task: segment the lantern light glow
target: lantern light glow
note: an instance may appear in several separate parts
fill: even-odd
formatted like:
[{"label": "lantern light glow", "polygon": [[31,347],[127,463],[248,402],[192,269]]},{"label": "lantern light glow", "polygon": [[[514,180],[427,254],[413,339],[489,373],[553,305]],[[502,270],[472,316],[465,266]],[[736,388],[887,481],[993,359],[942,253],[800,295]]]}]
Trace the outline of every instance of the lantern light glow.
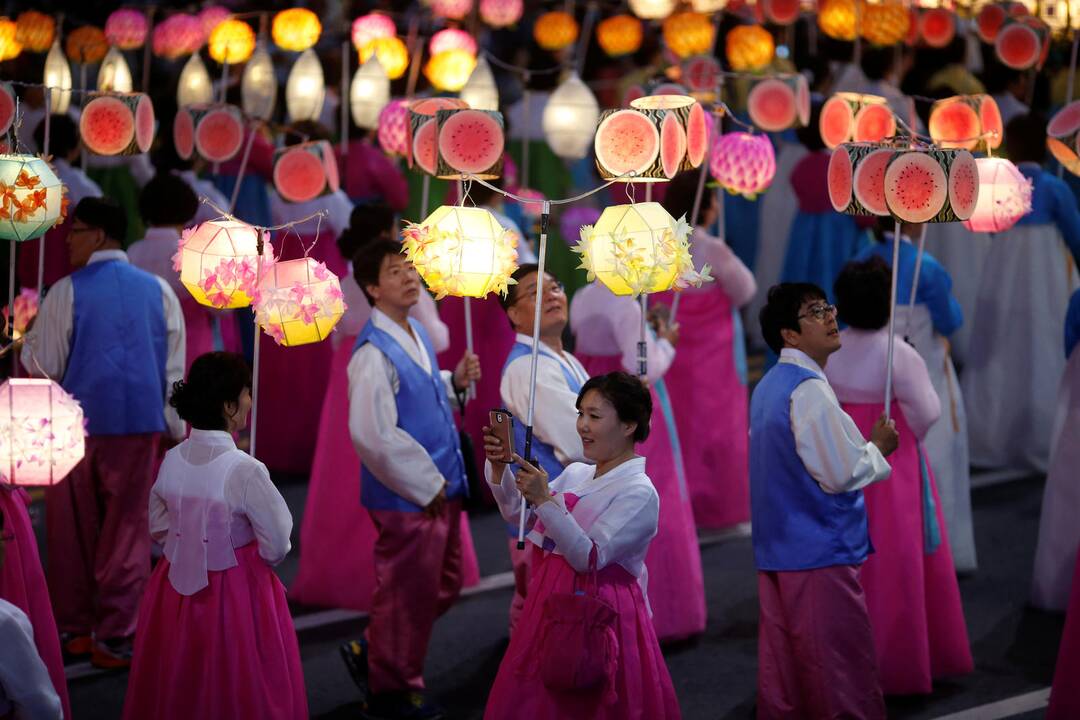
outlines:
[{"label": "lantern light glow", "polygon": [[242,20],[234,19],[229,19],[218,24],[211,33],[208,42],[208,50],[212,59],[219,63],[237,64],[247,61],[254,51],[256,44],[255,34],[251,26]]},{"label": "lantern light glow", "polygon": [[276,262],[260,279],[253,307],[257,324],[280,345],[294,346],[323,341],[328,337],[346,310],[346,306],[338,277],[323,264],[309,257]]},{"label": "lantern light glow", "polygon": [[271,58],[265,48],[260,43],[250,59],[245,65],[241,80],[241,86],[242,106],[246,114],[265,120],[269,120],[273,113],[277,95],[277,83]]},{"label": "lantern light glow", "polygon": [[209,103],[213,101],[213,90],[212,83],[209,73],[198,52],[191,55],[180,74],[177,90],[177,106],[181,108],[191,105]]},{"label": "lantern light glow", "polygon": [[59,221],[63,208],[63,185],[46,162],[35,155],[6,155],[0,155],[0,192],[4,202],[0,210],[0,239],[22,241],[34,239],[43,235]]},{"label": "lantern light glow", "polygon": [[597,99],[576,73],[571,73],[551,95],[544,109],[542,121],[545,138],[555,154],[560,157],[576,159],[585,157],[592,142],[595,128],[599,117],[599,107]]},{"label": "lantern light glow", "polygon": [[964,227],[974,232],[1002,232],[1010,228],[1032,209],[1032,181],[1025,177],[1013,163],[1001,158],[976,158],[979,175],[979,190],[977,204],[971,217],[963,222]]},{"label": "lantern light glow", "polygon": [[3,472],[5,481],[17,486],[49,486],[60,482],[82,459],[85,453],[85,429],[83,412],[77,400],[52,380],[33,378],[12,378],[0,385],[0,468]]},{"label": "lantern light glow", "polygon": [[776,172],[775,154],[771,143],[766,135],[740,132],[730,132],[717,137],[713,144],[710,162],[710,172],[723,188],[734,194],[740,194],[752,199],[769,186]]},{"label": "lantern light glow", "polygon": [[377,129],[379,115],[390,99],[390,82],[376,55],[362,65],[356,72],[350,86],[350,107],[353,121],[359,128],[370,129]]},{"label": "lantern light glow", "polygon": [[482,55],[478,60],[468,80],[459,93],[460,98],[467,103],[470,108],[485,110],[498,110],[499,104],[498,90],[494,76],[486,59]]},{"label": "lantern light glow", "polygon": [[59,115],[67,113],[70,104],[72,85],[72,74],[69,64],[57,38],[46,57],[44,73],[44,83],[50,90],[50,101],[51,113]]},{"label": "lantern light glow", "polygon": [[98,91],[129,92],[133,90],[132,76],[128,65],[122,53],[115,47],[111,47],[107,53],[98,72],[97,87]]},{"label": "lantern light glow", "polygon": [[[181,282],[197,302],[203,305],[220,309],[241,308],[251,304],[257,286],[258,252],[261,231],[246,223],[233,220],[212,220],[182,231],[177,253],[173,256],[173,267],[180,275]],[[267,272],[275,261],[268,235],[263,232],[262,253],[262,272]]]},{"label": "lantern light glow", "polygon": [[359,64],[365,64],[372,54],[378,57],[380,63],[390,79],[395,80],[403,76],[408,66],[409,60],[408,50],[404,42],[395,36],[377,38],[370,41],[359,50]]},{"label": "lantern light glow", "polygon": [[286,107],[291,123],[306,120],[317,121],[321,114],[325,98],[325,83],[321,64],[313,49],[309,48],[303,52],[294,64],[287,79],[285,95]]}]

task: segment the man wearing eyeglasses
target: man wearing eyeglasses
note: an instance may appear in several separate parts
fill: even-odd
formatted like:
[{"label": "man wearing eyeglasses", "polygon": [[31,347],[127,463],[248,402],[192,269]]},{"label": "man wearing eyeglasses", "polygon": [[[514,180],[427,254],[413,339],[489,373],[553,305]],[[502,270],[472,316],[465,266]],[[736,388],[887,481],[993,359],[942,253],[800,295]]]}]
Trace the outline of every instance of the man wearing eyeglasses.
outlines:
[{"label": "man wearing eyeglasses", "polygon": [[823,372],[829,356],[841,347],[835,309],[818,286],[801,283],[784,283],[771,288],[760,316],[763,337],[780,359],[756,386],[751,401],[750,473],[753,543],[758,576],[760,609],[759,640],[758,717],[836,717],[885,718],[885,708],[877,672],[868,611],[859,578],[859,567],[872,550],[861,488],[889,477],[891,469],[884,458],[897,448],[898,438],[894,423],[881,415],[867,443],[853,420],[841,408]]}]

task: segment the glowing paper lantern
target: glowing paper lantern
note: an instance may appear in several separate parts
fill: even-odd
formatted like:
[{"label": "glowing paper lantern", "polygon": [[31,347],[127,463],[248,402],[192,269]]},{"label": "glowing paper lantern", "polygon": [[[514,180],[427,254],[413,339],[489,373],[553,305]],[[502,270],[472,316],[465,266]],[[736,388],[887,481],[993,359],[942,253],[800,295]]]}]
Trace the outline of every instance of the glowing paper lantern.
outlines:
[{"label": "glowing paper lantern", "polygon": [[44,83],[50,90],[50,105],[52,114],[66,114],[70,104],[72,85],[72,76],[70,66],[60,46],[59,40],[57,38],[46,57],[44,75]]},{"label": "glowing paper lantern", "polygon": [[187,14],[175,14],[166,18],[154,27],[152,39],[152,49],[154,54],[165,59],[174,60],[197,51],[203,44],[205,40],[202,24],[196,16]]},{"label": "glowing paper lantern", "polygon": [[669,16],[664,22],[662,27],[663,37],[666,44],[679,58],[686,58],[695,55],[708,53],[712,50],[715,34],[713,24],[707,15],[694,12],[681,12]]},{"label": "glowing paper lantern", "polygon": [[596,35],[597,41],[601,48],[608,56],[617,57],[635,53],[640,47],[643,40],[643,26],[640,20],[630,15],[616,15],[600,21],[597,26]]},{"label": "glowing paper lantern", "polygon": [[131,92],[133,88],[132,78],[129,66],[122,54],[116,47],[111,47],[107,53],[98,72],[97,87],[98,91]]},{"label": "glowing paper lantern", "polygon": [[378,139],[380,146],[384,152],[390,155],[403,156],[408,153],[409,118],[408,107],[408,101],[401,99],[393,99],[380,112],[378,120]]},{"label": "glowing paper lantern", "polygon": [[485,57],[479,57],[476,66],[465,85],[461,90],[458,96],[472,108],[484,110],[497,110],[499,106],[499,99],[498,90],[494,76]]},{"label": "glowing paper lantern", "polygon": [[450,50],[431,57],[424,68],[424,75],[435,88],[442,91],[456,92],[462,89],[475,68],[477,61],[475,56],[463,50]]},{"label": "glowing paper lantern", "polygon": [[1058,161],[1073,174],[1080,175],[1080,158],[1078,154],[1080,150],[1080,99],[1070,103],[1060,110],[1052,117],[1047,126],[1047,147]]},{"label": "glowing paper lantern", "polygon": [[495,179],[501,177],[505,144],[504,119],[500,112],[465,108],[439,109],[436,113],[437,136],[436,143],[436,177],[443,179],[467,179],[469,175],[484,179]]},{"label": "glowing paper lantern", "polygon": [[818,26],[824,34],[833,39],[848,41],[853,41],[856,36],[856,13],[855,0],[821,0],[818,9]]},{"label": "glowing paper lantern", "polygon": [[429,4],[433,14],[438,17],[456,20],[461,20],[472,10],[473,0],[430,0]]},{"label": "glowing paper lantern", "polygon": [[435,175],[438,158],[438,131],[437,114],[440,109],[467,109],[467,105],[458,98],[434,97],[413,101],[408,104],[409,132],[406,147],[406,160],[411,169],[415,164],[426,174]]},{"label": "glowing paper lantern", "polygon": [[51,486],[59,482],[83,459],[85,452],[85,428],[83,411],[77,400],[53,380],[33,378],[12,378],[0,385],[0,466],[7,482],[16,486]]},{"label": "glowing paper lantern", "polygon": [[325,83],[321,63],[312,48],[303,52],[294,64],[288,76],[285,94],[286,107],[291,123],[306,120],[317,121],[321,114],[325,96]]},{"label": "glowing paper lantern", "polygon": [[482,298],[492,291],[505,295],[513,273],[517,268],[516,235],[501,226],[487,209],[472,207],[440,206],[420,224],[408,223],[402,232],[403,253],[438,299],[450,295]]},{"label": "glowing paper lantern", "polygon": [[148,95],[141,93],[93,93],[85,103],[79,121],[79,131],[85,148],[94,154],[103,156],[128,155],[147,152],[152,144],[155,128],[153,105]]},{"label": "glowing paper lantern", "polygon": [[390,99],[390,82],[377,57],[372,57],[355,72],[350,88],[350,107],[353,121],[359,128],[372,129],[377,127],[380,112]]},{"label": "glowing paper lantern", "polygon": [[376,56],[391,80],[399,79],[408,67],[409,59],[408,49],[403,41],[396,37],[386,37],[373,40],[363,46],[359,53],[359,60],[362,65],[374,54]]},{"label": "glowing paper lantern", "polygon": [[541,48],[550,51],[557,51],[572,45],[578,37],[579,27],[577,22],[571,14],[561,11],[553,11],[542,14],[536,21],[533,28],[534,39]]},{"label": "glowing paper lantern", "polygon": [[21,13],[16,20],[16,40],[23,48],[32,52],[45,52],[50,48],[55,38],[56,25],[54,19],[50,16],[34,10],[28,10]]},{"label": "glowing paper lantern", "polygon": [[214,220],[183,230],[177,252],[173,258],[173,267],[180,275],[181,282],[196,301],[203,305],[222,309],[246,307],[251,304],[256,291],[260,247],[262,251],[261,270],[267,272],[275,261],[269,235],[246,223],[234,220]]},{"label": "glowing paper lantern", "polygon": [[853,140],[857,142],[879,142],[886,138],[894,136],[896,132],[896,120],[887,100],[881,96],[844,92],[833,94],[824,104],[820,113],[819,126],[822,139],[826,146],[831,149],[842,143]]},{"label": "glowing paper lantern", "polygon": [[324,194],[335,192],[340,188],[340,179],[333,149],[327,141],[312,141],[278,149],[275,153],[273,171],[274,188],[286,202],[297,203],[306,202]]},{"label": "glowing paper lantern", "polygon": [[246,114],[266,121],[272,116],[275,104],[278,85],[271,59],[265,48],[260,44],[249,60],[245,65],[241,80],[242,107]]},{"label": "glowing paper lantern", "polygon": [[344,313],[346,308],[338,277],[322,264],[309,257],[275,263],[262,277],[257,285],[257,297],[253,304],[257,324],[281,346],[294,346],[323,341],[328,337]]},{"label": "glowing paper lantern", "polygon": [[10,323],[11,337],[15,340],[21,339],[26,333],[31,321],[36,317],[39,309],[39,295],[35,289],[23,287],[14,299],[14,317],[12,321],[9,307],[5,306],[2,312],[4,320]]},{"label": "glowing paper lantern", "polygon": [[862,7],[862,20],[860,31],[863,38],[876,45],[883,46],[893,45],[903,41],[907,37],[911,23],[911,14],[902,2],[890,1],[874,4],[867,4]]},{"label": "glowing paper lantern", "polygon": [[65,44],[65,48],[68,58],[73,62],[81,64],[92,64],[100,62],[107,53],[109,47],[102,30],[94,26],[83,26],[72,31],[68,36]]},{"label": "glowing paper lantern", "polygon": [[181,108],[189,105],[209,103],[213,101],[213,87],[209,73],[198,52],[191,55],[180,74],[177,91],[177,105]]},{"label": "glowing paper lantern", "polygon": [[978,199],[973,215],[963,222],[964,227],[974,232],[1002,232],[1012,227],[1022,217],[1031,211],[1032,189],[1032,181],[1025,177],[1012,162],[999,158],[976,158],[979,175],[979,186]]},{"label": "glowing paper lantern", "polygon": [[144,44],[148,30],[148,22],[146,17],[141,11],[127,8],[123,8],[113,11],[108,17],[104,27],[104,32],[107,40],[112,46],[122,50],[130,50],[138,48]]},{"label": "glowing paper lantern", "polygon": [[207,41],[215,28],[221,23],[229,19],[232,14],[229,10],[223,7],[211,5],[203,8],[198,14],[197,17],[202,27],[204,37]]},{"label": "glowing paper lantern", "polygon": [[943,8],[933,8],[922,12],[919,19],[919,36],[927,46],[934,48],[941,48],[947,46],[952,40],[955,35],[955,17],[952,12]]},{"label": "glowing paper lantern", "polygon": [[776,168],[774,150],[769,140],[765,135],[740,132],[731,132],[717,137],[713,144],[710,163],[710,172],[720,185],[733,194],[740,194],[752,199],[769,186],[775,174]]},{"label": "glowing paper lantern", "polygon": [[960,148],[971,150],[991,148],[995,149],[1001,145],[1004,133],[1002,118],[995,100],[990,95],[971,95],[969,96],[956,96],[936,101],[932,106],[929,121],[929,132],[935,144],[945,148]]},{"label": "glowing paper lantern", "polygon": [[[652,19],[663,19],[672,13],[676,5],[676,0],[629,0],[628,4],[632,13],[639,18],[647,20]],[[695,10],[700,11],[696,7]]]},{"label": "glowing paper lantern", "polygon": [[522,17],[524,6],[523,0],[480,0],[479,10],[482,21],[495,28],[508,27],[518,22]]},{"label": "glowing paper lantern", "polygon": [[545,107],[542,120],[545,137],[553,152],[561,158],[577,159],[585,157],[593,139],[594,129],[599,118],[599,108],[597,99],[576,73],[571,73],[551,95]]},{"label": "glowing paper lantern", "polygon": [[888,163],[884,177],[884,197],[890,215],[901,222],[918,223],[947,223],[970,219],[978,203],[980,177],[977,164],[971,153],[965,150],[931,148],[923,150],[907,150],[895,153]]},{"label": "glowing paper lantern", "polygon": [[581,226],[579,244],[572,249],[582,256],[581,268],[586,270],[590,281],[597,279],[616,295],[637,295],[684,288],[691,284],[698,285],[707,278],[707,267],[701,275],[694,271],[689,242],[692,229],[684,217],[676,221],[658,202],[646,202],[605,208],[594,225]]},{"label": "glowing paper lantern", "polygon": [[0,17],[0,61],[8,60],[16,58],[22,51],[22,46],[16,38],[17,34],[17,24],[13,21],[6,17]]},{"label": "glowing paper lantern", "polygon": [[450,28],[437,31],[431,38],[428,45],[429,54],[434,55],[444,51],[453,50],[464,50],[474,55],[477,53],[477,44],[474,38],[466,31]]},{"label": "glowing paper lantern", "polygon": [[310,10],[305,8],[291,8],[277,13],[274,17],[272,24],[272,38],[279,47],[285,50],[299,52],[305,51],[317,43],[322,29],[318,16]]},{"label": "glowing paper lantern", "polygon": [[760,69],[768,65],[773,59],[775,48],[773,37],[767,30],[757,25],[740,25],[728,32],[725,43],[728,62],[732,69],[738,71],[750,71]]},{"label": "glowing paper lantern", "polygon": [[386,15],[378,13],[371,13],[359,17],[354,20],[351,27],[351,37],[354,48],[360,50],[373,40],[383,38],[393,38],[396,34],[396,27],[393,19]]},{"label": "glowing paper lantern", "polygon": [[225,104],[207,104],[184,107],[179,110],[173,125],[173,139],[177,154],[186,161],[197,151],[199,156],[211,163],[226,162],[236,156],[242,146],[244,137],[244,121],[240,111],[236,106]]},{"label": "glowing paper lantern", "polygon": [[38,238],[59,221],[63,208],[63,185],[46,162],[34,155],[20,155],[6,154],[0,156],[0,239],[22,241]]},{"label": "glowing paper lantern", "polygon": [[210,35],[208,42],[208,48],[211,58],[220,63],[238,64],[248,60],[254,51],[256,44],[255,33],[249,24],[241,20],[229,19],[217,25]]},{"label": "glowing paper lantern", "polygon": [[707,14],[723,10],[728,5],[728,0],[691,0],[691,7],[696,12]]}]

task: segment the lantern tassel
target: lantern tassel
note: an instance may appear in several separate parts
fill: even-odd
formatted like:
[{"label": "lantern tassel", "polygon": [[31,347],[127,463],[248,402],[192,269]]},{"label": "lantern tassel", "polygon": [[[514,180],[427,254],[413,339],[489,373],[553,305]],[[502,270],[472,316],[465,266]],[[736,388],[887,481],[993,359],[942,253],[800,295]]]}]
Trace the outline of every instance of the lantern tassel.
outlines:
[{"label": "lantern tassel", "polygon": [[896,219],[894,231],[890,297],[890,306],[888,326],[888,341],[886,375],[884,404],[886,420],[891,419],[893,361],[895,342],[895,322],[897,295],[897,287],[901,225],[900,221]]}]

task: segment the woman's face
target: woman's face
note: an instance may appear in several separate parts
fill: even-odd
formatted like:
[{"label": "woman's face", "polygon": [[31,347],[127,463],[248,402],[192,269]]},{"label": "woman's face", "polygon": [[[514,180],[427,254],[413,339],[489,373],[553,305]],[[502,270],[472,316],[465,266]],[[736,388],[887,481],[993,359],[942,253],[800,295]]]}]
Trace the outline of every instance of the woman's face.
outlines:
[{"label": "woman's face", "polygon": [[224,411],[228,432],[237,432],[244,429],[247,425],[249,415],[252,403],[250,389],[245,387],[241,393],[236,402],[226,403]]},{"label": "woman's face", "polygon": [[581,400],[577,422],[577,430],[582,440],[585,458],[594,463],[600,463],[615,458],[633,448],[634,424],[622,422],[619,418],[614,405],[597,390],[589,390]]}]

